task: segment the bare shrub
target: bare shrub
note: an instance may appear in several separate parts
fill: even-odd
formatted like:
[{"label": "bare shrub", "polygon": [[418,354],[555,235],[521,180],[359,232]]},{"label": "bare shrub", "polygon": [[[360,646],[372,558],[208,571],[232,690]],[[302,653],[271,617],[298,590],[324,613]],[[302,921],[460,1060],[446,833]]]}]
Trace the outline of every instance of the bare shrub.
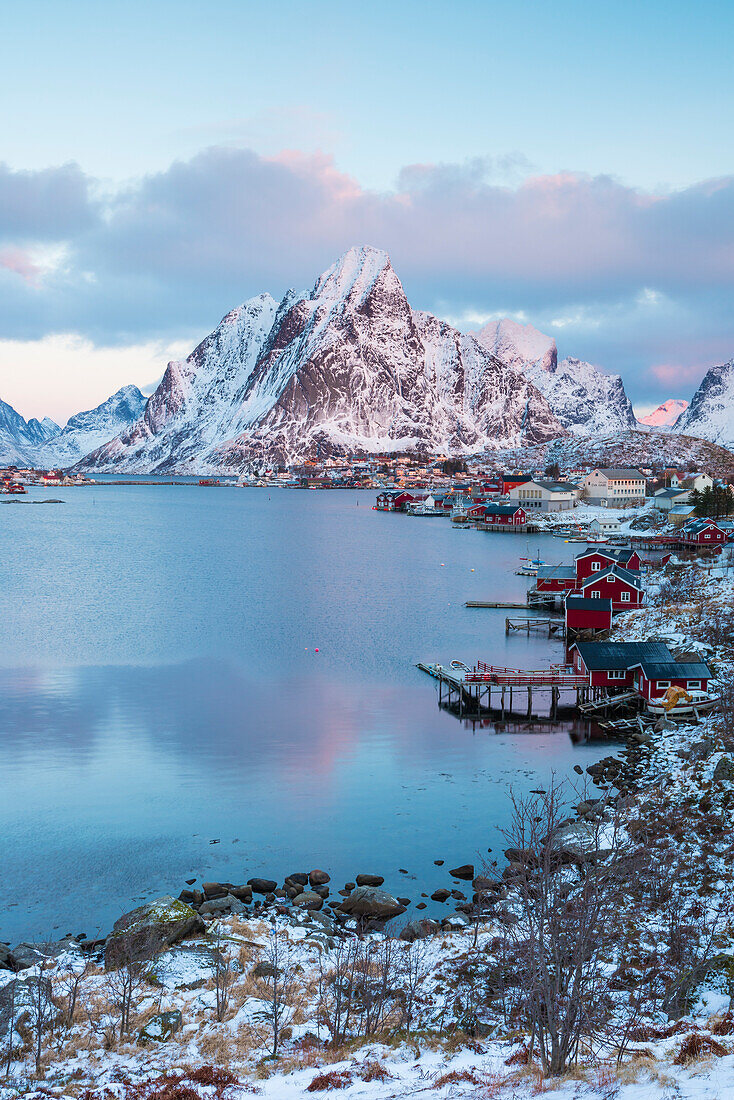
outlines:
[{"label": "bare shrub", "polygon": [[297,963],[292,945],[283,931],[275,927],[272,931],[262,960],[266,965],[267,969],[264,979],[267,989],[266,1006],[259,1015],[259,1019],[266,1025],[269,1035],[269,1043],[272,1057],[278,1056],[280,1044],[286,1030],[291,1023],[298,1005],[298,988],[297,979],[300,968]]}]

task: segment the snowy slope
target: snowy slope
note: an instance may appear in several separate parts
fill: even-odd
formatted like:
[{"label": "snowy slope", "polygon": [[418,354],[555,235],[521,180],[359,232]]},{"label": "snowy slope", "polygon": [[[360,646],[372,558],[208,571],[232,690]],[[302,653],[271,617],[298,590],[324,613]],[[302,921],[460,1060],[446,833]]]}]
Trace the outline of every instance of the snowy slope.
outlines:
[{"label": "snowy slope", "polygon": [[653,427],[669,427],[673,425],[678,418],[688,407],[688,402],[683,399],[668,399],[659,406],[654,411],[643,417],[639,418],[639,423]]},{"label": "snowy slope", "polygon": [[8,404],[0,400],[0,465],[27,465],[33,463],[37,448],[60,430],[58,425],[47,417],[40,421],[34,418],[27,421]]},{"label": "snowy slope", "polygon": [[675,422],[674,431],[696,436],[729,447],[734,447],[734,358],[727,363],[710,368],[702,381],[689,406]]},{"label": "snowy slope", "polygon": [[78,413],[69,419],[65,427],[36,448],[34,454],[34,464],[41,467],[68,467],[76,462],[90,451],[97,448],[117,435],[139,419],[145,407],[146,399],[136,386],[130,385],[122,388],[96,408]]},{"label": "snowy slope", "polygon": [[422,447],[459,453],[491,446],[540,442],[564,434],[545,399],[533,385],[476,342],[429,314],[412,310],[386,253],[372,248],[352,248],[319,278],[310,292],[288,292],[278,306],[268,295],[259,295],[228,315],[184,362],[171,364],[137,425],[85,459],[83,468],[212,472],[237,471],[256,458],[290,464],[310,454]]},{"label": "snowy slope", "polygon": [[476,334],[477,340],[493,354],[524,374],[544,395],[557,418],[566,429],[576,435],[589,436],[627,430],[636,426],[636,420],[620,376],[606,373],[590,363],[573,358],[558,361],[555,341],[528,325],[522,325],[509,319],[488,324]]}]

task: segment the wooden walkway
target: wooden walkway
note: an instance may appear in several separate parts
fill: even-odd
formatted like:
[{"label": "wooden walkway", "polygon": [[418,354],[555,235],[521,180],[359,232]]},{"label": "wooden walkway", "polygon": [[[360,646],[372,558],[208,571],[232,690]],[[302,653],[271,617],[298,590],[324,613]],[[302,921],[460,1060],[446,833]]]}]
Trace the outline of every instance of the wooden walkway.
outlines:
[{"label": "wooden walkway", "polygon": [[472,669],[456,661],[448,666],[418,662],[417,667],[439,682],[439,705],[451,710],[460,717],[475,716],[488,712],[500,713],[503,719],[506,713],[513,713],[514,692],[518,690],[527,692],[527,707],[523,709],[527,718],[537,717],[533,712],[533,691],[551,692],[549,716],[554,720],[557,716],[561,691],[576,691],[576,705],[589,693],[588,678],[581,676],[566,666],[557,666],[541,670],[524,670],[488,665],[480,661]]}]

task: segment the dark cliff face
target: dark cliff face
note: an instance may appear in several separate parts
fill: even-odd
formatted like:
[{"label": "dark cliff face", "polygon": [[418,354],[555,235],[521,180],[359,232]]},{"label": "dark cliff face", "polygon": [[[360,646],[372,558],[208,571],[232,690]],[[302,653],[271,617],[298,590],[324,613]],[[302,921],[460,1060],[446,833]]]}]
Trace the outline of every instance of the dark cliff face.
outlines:
[{"label": "dark cliff face", "polygon": [[316,451],[344,453],[358,448],[417,447],[463,451],[497,445],[541,442],[565,434],[544,397],[530,381],[474,341],[431,315],[413,311],[385,252],[352,248],[302,296],[290,291],[279,304],[263,295],[228,314],[185,362],[171,363],[136,428],[87,458],[89,468],[237,470],[252,456],[285,462],[298,460]]}]

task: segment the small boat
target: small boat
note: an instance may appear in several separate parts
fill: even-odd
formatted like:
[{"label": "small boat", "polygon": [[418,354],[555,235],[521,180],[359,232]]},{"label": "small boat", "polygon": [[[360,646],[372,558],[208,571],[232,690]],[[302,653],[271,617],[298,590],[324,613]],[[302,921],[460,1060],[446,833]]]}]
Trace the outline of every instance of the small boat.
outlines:
[{"label": "small boat", "polygon": [[520,576],[537,577],[538,569],[547,565],[545,561],[539,558],[539,554],[535,559],[523,557],[519,560],[523,563],[517,571],[516,569],[516,575]]},{"label": "small boat", "polygon": [[720,697],[706,691],[693,689],[689,691],[679,688],[669,688],[665,695],[658,699],[648,701],[646,710],[649,714],[674,718],[683,717],[697,717],[701,714],[710,712],[720,702]]}]

